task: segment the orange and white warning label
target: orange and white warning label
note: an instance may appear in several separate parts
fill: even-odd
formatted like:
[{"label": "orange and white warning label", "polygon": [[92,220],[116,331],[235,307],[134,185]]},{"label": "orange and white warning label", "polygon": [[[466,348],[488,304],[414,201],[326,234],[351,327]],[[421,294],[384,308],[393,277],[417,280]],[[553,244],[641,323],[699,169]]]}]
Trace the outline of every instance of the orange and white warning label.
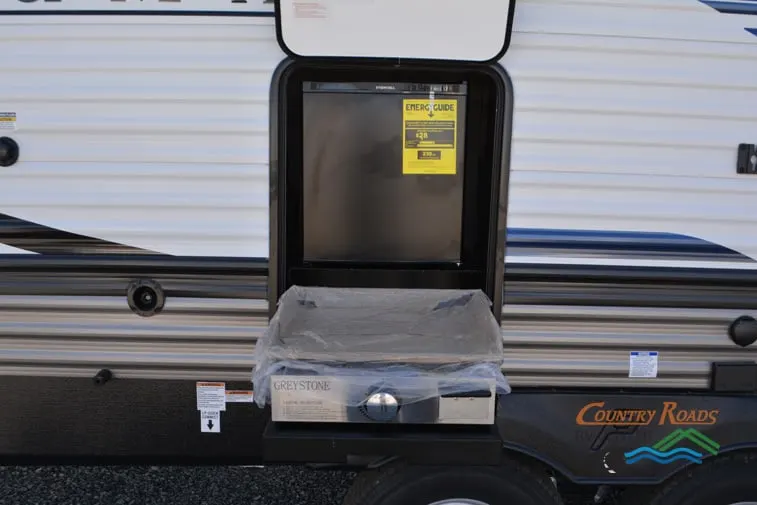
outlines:
[{"label": "orange and white warning label", "polygon": [[197,410],[204,411],[226,411],[226,398],[225,383],[221,382],[196,382]]},{"label": "orange and white warning label", "polygon": [[226,403],[252,403],[254,399],[253,391],[237,390],[226,390]]}]

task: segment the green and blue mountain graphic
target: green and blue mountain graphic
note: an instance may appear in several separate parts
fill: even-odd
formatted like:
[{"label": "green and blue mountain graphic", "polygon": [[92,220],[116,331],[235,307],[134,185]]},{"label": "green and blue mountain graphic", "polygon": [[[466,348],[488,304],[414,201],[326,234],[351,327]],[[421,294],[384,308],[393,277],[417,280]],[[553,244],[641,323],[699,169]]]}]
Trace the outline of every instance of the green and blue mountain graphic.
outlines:
[{"label": "green and blue mountain graphic", "polygon": [[[668,464],[680,460],[686,460],[700,465],[706,453],[716,455],[720,449],[720,445],[695,429],[677,429],[650,447],[646,446],[624,453],[626,464],[632,464],[646,459],[661,464]],[[700,450],[694,450],[687,447],[675,447],[683,441],[689,441]]]}]

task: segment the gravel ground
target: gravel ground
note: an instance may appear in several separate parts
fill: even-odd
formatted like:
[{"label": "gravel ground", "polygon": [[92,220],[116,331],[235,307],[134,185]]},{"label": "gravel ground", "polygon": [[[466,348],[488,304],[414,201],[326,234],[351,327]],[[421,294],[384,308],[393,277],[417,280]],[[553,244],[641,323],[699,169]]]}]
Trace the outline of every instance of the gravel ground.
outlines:
[{"label": "gravel ground", "polygon": [[0,467],[0,505],[262,505],[339,505],[353,477],[347,472],[315,471],[285,467],[259,469],[234,467],[45,467]]}]

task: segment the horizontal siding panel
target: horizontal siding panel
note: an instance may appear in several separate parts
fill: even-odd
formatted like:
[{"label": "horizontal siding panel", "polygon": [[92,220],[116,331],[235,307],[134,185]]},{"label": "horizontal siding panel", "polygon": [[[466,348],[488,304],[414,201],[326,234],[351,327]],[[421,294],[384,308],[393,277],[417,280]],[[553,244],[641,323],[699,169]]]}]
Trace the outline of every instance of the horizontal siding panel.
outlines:
[{"label": "horizontal siding panel", "polygon": [[[264,80],[270,76],[271,69],[267,67],[256,71],[227,73],[223,76],[200,71],[178,72],[168,75],[162,73],[137,71],[131,72],[128,79],[117,73],[76,72],[66,73],[59,72],[56,76],[56,91],[54,95],[50,93],[52,85],[44,72],[16,72],[11,79],[0,78],[0,85],[4,91],[3,98],[4,103],[31,104],[56,104],[60,103],[73,105],[90,104],[95,107],[105,104],[154,103],[169,105],[175,103],[186,108],[188,102],[191,106],[221,104],[263,105],[266,109],[263,116],[267,116],[269,84]],[[219,87],[223,89],[222,93],[217,92]]]},{"label": "horizontal siding panel", "polygon": [[[259,159],[262,153],[267,153],[267,131],[262,129],[253,134],[228,134],[214,136],[212,140],[203,134],[179,134],[157,137],[147,134],[137,134],[101,136],[82,133],[77,136],[60,133],[31,134],[27,135],[20,129],[14,136],[23,146],[25,159],[7,173],[18,172],[25,165],[32,167],[35,162],[44,163],[69,162],[98,162],[107,163],[114,160],[121,162],[162,164],[167,163],[247,163],[254,166],[254,159]],[[266,174],[268,169],[265,164]]]},{"label": "horizontal siding panel", "polygon": [[[715,148],[692,145],[683,147],[624,145],[619,142],[604,142],[589,140],[582,142],[543,142],[536,139],[521,139],[515,143],[511,157],[511,166],[517,168],[510,177],[527,177],[529,181],[540,178],[539,172],[544,171],[559,175],[563,174],[575,183],[586,182],[587,177],[580,174],[590,174],[592,180],[605,181],[614,176],[637,176],[635,183],[640,186],[658,186],[659,178],[672,178],[678,187],[687,189],[704,184],[714,184],[719,188],[728,187],[731,191],[751,194],[753,190],[750,185],[733,183],[742,179],[735,176],[733,166],[724,162],[733,158],[733,149],[725,146]],[[519,180],[511,180],[511,187],[518,187]],[[597,165],[602,165],[603,170],[597,174]]]},{"label": "horizontal siding panel", "polygon": [[166,102],[154,105],[149,111],[135,109],[133,103],[72,103],[62,100],[56,103],[40,103],[15,100],[14,104],[20,116],[18,125],[29,138],[35,133],[55,134],[63,136],[82,134],[95,137],[114,136],[120,139],[125,135],[163,135],[171,137],[192,134],[201,134],[211,137],[206,139],[207,144],[216,144],[213,136],[244,135],[267,135],[268,121],[268,102],[245,103],[241,101],[224,103],[195,103],[190,100]]},{"label": "horizontal siding panel", "polygon": [[713,17],[714,10],[695,0],[667,0],[655,3],[648,2],[638,3],[633,0],[616,1],[598,0],[591,2],[563,0],[526,0],[516,4],[515,30],[519,32],[553,34],[571,34],[583,36],[602,36],[637,39],[655,39],[722,42],[743,42],[749,40],[749,35],[743,32],[717,30],[722,27],[739,27],[739,21],[732,19]]},{"label": "horizontal siding panel", "polygon": [[[519,79],[518,98],[518,111],[522,113],[549,110],[578,114],[588,111],[609,116],[646,117],[657,117],[706,120],[719,120],[737,123],[741,121],[753,121],[754,117],[743,104],[757,102],[757,85],[752,89],[724,89],[718,91],[720,102],[712,101],[712,89],[704,88],[687,89],[686,93],[682,93],[677,87],[648,84],[642,85],[631,83],[579,81],[565,81],[559,86],[541,79],[524,77]],[[566,96],[570,96],[571,100],[566,100]]]},{"label": "horizontal siding panel", "polygon": [[[127,208],[134,206],[135,194],[141,199],[155,200],[149,207],[155,208],[168,207],[193,208],[196,201],[201,200],[215,211],[231,208],[248,211],[259,208],[252,199],[265,200],[269,194],[261,186],[255,187],[256,178],[250,177],[231,179],[216,179],[209,173],[207,178],[186,180],[178,179],[146,177],[139,179],[113,181],[106,177],[90,178],[86,186],[82,186],[79,180],[67,180],[62,177],[51,177],[44,179],[46,184],[56,183],[57,193],[50,195],[45,204],[64,206],[75,197],[77,207],[106,206]],[[32,193],[39,187],[40,181],[21,177],[19,181],[8,177],[9,194],[3,203],[8,206],[23,206],[28,203],[28,194]],[[233,191],[228,191],[236,181],[243,186]],[[244,185],[251,186],[254,191],[244,192]]]},{"label": "horizontal siding panel", "polygon": [[173,378],[194,379],[207,378],[209,372],[219,379],[250,380],[255,342],[265,330],[267,319],[265,301],[255,300],[170,298],[160,316],[144,318],[133,315],[126,305],[125,298],[101,297],[16,296],[0,298],[0,374],[8,375],[93,376],[100,368],[111,368],[116,376],[122,378]]},{"label": "horizontal siding panel", "polygon": [[[23,162],[31,166],[36,162],[54,163],[59,162],[108,162],[112,161],[138,163],[248,163],[252,165],[252,159],[261,157],[261,151],[267,153],[267,130],[260,129],[251,134],[236,133],[214,136],[212,140],[203,134],[179,134],[157,137],[147,134],[132,133],[125,135],[100,136],[83,133],[73,138],[64,132],[26,135],[19,124],[19,131],[13,137],[23,142],[25,158]],[[22,166],[20,162],[13,171],[18,171]]]},{"label": "horizontal siding panel", "polygon": [[62,162],[38,164],[23,171],[8,169],[7,173],[3,176],[3,180],[42,179],[53,177],[69,179],[88,179],[94,177],[103,177],[120,183],[124,179],[133,180],[137,177],[151,176],[155,180],[166,178],[174,181],[179,177],[184,180],[197,179],[231,180],[237,182],[241,179],[249,180],[254,179],[256,183],[268,185],[267,151],[262,159],[246,163],[163,163],[137,164],[125,162]]},{"label": "horizontal siding panel", "polygon": [[742,134],[744,126],[742,121],[689,118],[653,117],[622,115],[620,117],[601,113],[590,109],[570,112],[543,109],[521,116],[517,130],[513,134],[513,139],[516,143],[520,138],[536,139],[548,142],[577,142],[588,141],[612,144],[617,143],[645,145],[715,147],[732,144],[732,139]]},{"label": "horizontal siding panel", "polygon": [[[652,57],[662,57],[668,59],[676,57],[685,62],[694,62],[699,55],[709,58],[718,58],[725,61],[748,61],[755,53],[754,42],[749,34],[738,44],[729,41],[681,40],[667,37],[653,38],[618,37],[611,35],[571,34],[560,31],[551,32],[529,33],[527,26],[522,23],[515,28],[511,48],[504,57],[505,61],[523,61],[523,50],[527,49],[543,53],[547,51],[560,55],[564,52],[573,53],[584,51],[603,57],[633,55]],[[721,25],[717,22],[728,17],[708,9],[706,17],[702,18],[721,35],[726,39],[734,27]],[[754,87],[754,83],[746,82],[730,81],[726,87]],[[750,18],[738,17],[737,33],[741,35],[743,25],[750,23]],[[590,82],[597,79],[592,72],[580,76],[575,80]],[[637,75],[631,82],[645,83],[649,76]],[[668,13],[668,21],[672,23],[679,21],[677,17]],[[718,76],[701,75],[700,78],[718,78]],[[531,19],[531,23],[538,23],[539,19]],[[523,0],[526,8],[529,0]]]},{"label": "horizontal siding panel", "polygon": [[[111,367],[117,376],[137,378],[171,378],[241,380],[250,378],[255,343],[267,326],[266,305],[263,300],[206,300],[172,299],[160,316],[144,319],[131,314],[123,299],[100,297],[89,298],[49,297],[5,297],[0,300],[0,373],[69,374],[74,369],[77,376],[96,373],[100,368]],[[756,358],[757,349],[739,349],[727,340],[727,326],[735,317],[755,311],[719,310],[678,310],[588,307],[520,306],[509,305],[504,308],[503,338],[506,358],[503,369],[513,386],[556,384],[563,386],[589,385],[591,380],[627,387],[708,387],[709,362],[714,360],[733,361]],[[660,351],[659,377],[653,380],[628,379],[628,352],[632,349]],[[29,321],[30,310],[34,315],[34,322]]]},{"label": "horizontal siding panel", "polygon": [[[98,57],[87,55],[86,59],[73,56],[58,58],[62,53],[56,52],[52,54],[38,55],[15,55],[20,57],[11,64],[5,71],[14,73],[21,71],[70,72],[89,71],[93,68],[111,73],[118,72],[124,78],[128,78],[135,72],[145,71],[162,72],[195,72],[234,73],[238,72],[241,58],[255,56],[248,53],[235,55],[223,54],[216,54],[201,60],[190,57],[191,49],[200,45],[195,42],[186,46],[181,56],[163,55],[157,53],[149,58],[145,58],[144,54],[103,54]],[[274,67],[279,61],[273,61]]]},{"label": "horizontal siding panel", "polygon": [[[521,40],[521,47],[514,47],[503,60],[515,81],[519,78],[581,81],[637,84],[640,88],[650,86],[675,86],[682,89],[695,88],[711,88],[716,91],[722,88],[754,90],[757,70],[749,66],[747,57],[742,60],[712,56],[683,58],[679,55],[636,54],[630,46],[624,54],[598,51],[587,48],[574,48],[564,47],[559,50],[549,47],[545,48],[529,47]],[[745,68],[744,72],[738,71],[739,78],[734,82],[733,75],[736,69]],[[604,43],[602,39],[595,42],[598,46]],[[752,52],[750,56],[753,60],[757,52]]]}]

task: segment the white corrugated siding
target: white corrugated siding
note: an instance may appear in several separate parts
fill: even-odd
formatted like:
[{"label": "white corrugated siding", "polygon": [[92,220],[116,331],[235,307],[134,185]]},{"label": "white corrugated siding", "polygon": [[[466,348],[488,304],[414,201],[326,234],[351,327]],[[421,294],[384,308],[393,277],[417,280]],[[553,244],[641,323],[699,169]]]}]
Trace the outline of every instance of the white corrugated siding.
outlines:
[{"label": "white corrugated siding", "polygon": [[673,232],[703,238],[757,258],[757,237],[752,207],[757,195],[757,176],[736,175],[737,144],[757,139],[757,119],[750,104],[757,103],[757,38],[744,30],[757,16],[723,15],[696,0],[651,1],[627,0],[522,0],[518,2],[511,47],[503,62],[514,82],[515,98],[509,223],[512,227]]},{"label": "white corrugated siding", "polygon": [[271,72],[284,56],[277,46],[271,18],[161,18],[60,16],[56,17],[0,17],[0,110],[18,113],[18,131],[11,134],[21,146],[21,162],[0,172],[0,211],[49,226],[175,255],[266,257],[268,253],[268,109]]}]

